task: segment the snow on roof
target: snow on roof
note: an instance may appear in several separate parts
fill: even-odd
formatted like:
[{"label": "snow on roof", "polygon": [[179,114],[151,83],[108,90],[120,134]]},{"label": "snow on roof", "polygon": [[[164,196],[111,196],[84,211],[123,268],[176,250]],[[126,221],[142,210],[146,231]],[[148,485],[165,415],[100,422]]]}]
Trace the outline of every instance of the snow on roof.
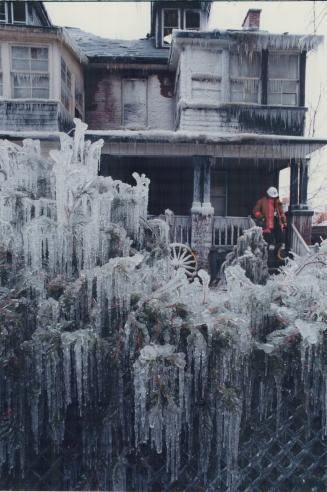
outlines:
[{"label": "snow on roof", "polygon": [[201,41],[202,45],[205,40],[209,42],[218,40],[227,41],[232,41],[242,46],[244,51],[251,51],[265,49],[289,50],[294,49],[309,51],[316,48],[323,40],[323,36],[298,34],[281,33],[271,33],[267,31],[224,30],[200,31],[174,30],[173,35],[174,42],[181,39],[186,40]]},{"label": "snow on roof", "polygon": [[159,49],[155,48],[154,39],[150,38],[135,40],[128,40],[108,39],[80,30],[82,29],[67,27],[66,30],[70,36],[83,52],[88,57],[93,61],[107,59],[131,62],[136,60],[140,61],[143,60],[152,61],[158,63],[167,63],[169,51],[166,49]]}]

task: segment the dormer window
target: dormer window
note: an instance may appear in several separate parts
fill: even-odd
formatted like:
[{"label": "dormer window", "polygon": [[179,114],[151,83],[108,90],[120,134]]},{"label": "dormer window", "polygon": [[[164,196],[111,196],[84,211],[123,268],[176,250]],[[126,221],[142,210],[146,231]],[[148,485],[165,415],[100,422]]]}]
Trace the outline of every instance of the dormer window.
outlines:
[{"label": "dormer window", "polygon": [[27,15],[26,14],[26,10],[27,6],[26,2],[18,1],[20,2],[12,2],[11,7],[12,5],[12,15],[13,23],[19,23],[26,24]]},{"label": "dormer window", "polygon": [[7,22],[7,10],[6,3],[4,2],[0,2],[0,23],[4,23]]},{"label": "dormer window", "polygon": [[172,9],[168,8],[170,9],[163,9],[163,30],[162,28],[163,36],[163,46],[165,45],[167,46],[171,44],[172,37],[172,33],[173,29],[179,29],[180,27],[180,10],[178,9]]},{"label": "dormer window", "polygon": [[23,1],[5,2],[1,1],[0,4],[0,23],[28,24],[27,23],[28,18],[27,13],[27,3]]},{"label": "dormer window", "polygon": [[192,30],[199,30],[200,28],[200,12],[195,10],[185,10],[185,18],[184,23],[185,29]]}]

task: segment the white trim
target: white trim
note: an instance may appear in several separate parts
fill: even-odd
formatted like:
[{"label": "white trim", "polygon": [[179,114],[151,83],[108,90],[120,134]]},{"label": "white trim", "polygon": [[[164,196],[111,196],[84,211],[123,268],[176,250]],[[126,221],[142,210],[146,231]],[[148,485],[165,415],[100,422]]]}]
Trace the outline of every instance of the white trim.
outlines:
[{"label": "white trim", "polygon": [[[183,29],[186,30],[198,31],[201,30],[201,13],[199,9],[185,8],[183,14],[183,18],[184,24]],[[197,28],[188,28],[186,25],[186,13],[189,12],[194,12],[198,14],[199,16],[199,27]]]},{"label": "white trim", "polygon": [[[172,45],[170,44],[165,44],[164,41],[164,15],[165,11],[177,11],[178,15],[178,27],[172,27],[172,30],[177,29],[181,29],[181,9],[177,7],[176,8],[172,7],[168,7],[170,8],[162,8],[161,15],[161,38],[160,43],[161,47],[168,47],[168,48]],[[165,26],[168,28],[171,26]]]},{"label": "white trim", "polygon": [[[299,107],[300,78],[300,52],[292,50],[293,51],[280,50],[282,51],[274,50],[268,52],[268,62],[267,85],[267,105],[272,106],[280,106]],[[269,71],[269,64],[271,59],[270,56],[271,54],[277,56],[297,56],[297,78],[275,77],[270,78]],[[284,92],[282,87],[282,92],[273,92],[269,91],[270,82],[275,81],[280,81],[283,88],[283,83],[293,82],[296,83],[296,92]],[[296,98],[295,104],[283,104],[283,97],[289,94],[295,94]],[[269,97],[273,94],[280,94],[280,103],[273,103],[269,102]]]},{"label": "white trim", "polygon": [[27,2],[24,2],[25,10],[25,21],[14,21],[14,12],[13,8],[15,4],[22,3],[20,2],[12,2],[11,5],[11,23],[13,24],[24,25],[28,25],[29,23],[28,11],[28,7]]},{"label": "white trim", "polygon": [[8,6],[7,2],[3,2],[5,9],[5,20],[0,20],[0,24],[4,24],[8,23]]},{"label": "white trim", "polygon": [[[51,56],[50,45],[46,44],[42,44],[34,43],[30,44],[13,42],[8,44],[9,52],[9,62],[10,60],[9,69],[10,91],[10,95],[12,100],[21,100],[27,98],[14,98],[13,74],[17,73],[32,74],[38,74],[41,76],[48,76],[48,97],[42,98],[36,98],[32,97],[29,99],[39,99],[42,101],[48,101],[51,97],[51,83],[52,79],[51,64]],[[23,69],[19,70],[13,68],[13,48],[16,47],[20,48],[22,47],[27,48],[30,50],[34,48],[38,49],[39,48],[47,49],[48,56],[47,58],[48,66],[46,71],[36,70],[29,69],[29,70]],[[32,61],[32,58],[28,59]]]}]

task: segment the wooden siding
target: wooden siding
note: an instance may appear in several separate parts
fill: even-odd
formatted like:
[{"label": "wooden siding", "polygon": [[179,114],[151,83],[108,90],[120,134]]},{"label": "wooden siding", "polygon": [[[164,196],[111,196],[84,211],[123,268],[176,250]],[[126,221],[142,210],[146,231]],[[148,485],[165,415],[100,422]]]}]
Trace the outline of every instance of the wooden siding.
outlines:
[{"label": "wooden siding", "polygon": [[53,131],[69,131],[73,127],[73,123],[72,119],[68,113],[58,101],[39,101],[28,100],[0,101],[0,130],[15,131],[28,131],[32,130]]}]

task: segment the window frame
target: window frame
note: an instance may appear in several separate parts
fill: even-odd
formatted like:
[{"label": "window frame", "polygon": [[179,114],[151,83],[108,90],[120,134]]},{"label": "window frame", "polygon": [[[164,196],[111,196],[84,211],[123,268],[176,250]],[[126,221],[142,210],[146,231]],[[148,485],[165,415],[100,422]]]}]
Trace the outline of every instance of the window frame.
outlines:
[{"label": "window frame", "polygon": [[[229,99],[232,104],[240,104],[257,105],[261,105],[261,94],[262,90],[261,86],[262,80],[262,53],[259,51],[257,52],[259,56],[259,71],[258,76],[254,77],[244,76],[232,76],[231,65],[232,67],[231,59],[233,55],[239,55],[239,53],[235,51],[229,51],[230,62],[229,65],[229,80],[230,94]],[[257,82],[257,90],[256,92],[257,96],[256,101],[245,101],[244,97],[245,92],[243,84],[242,89],[243,96],[242,100],[232,100],[232,93],[240,93],[240,91],[233,91],[232,86],[233,82],[244,82],[246,81]]]},{"label": "window frame", "polygon": [[[66,110],[67,110],[70,114],[72,110],[73,98],[72,72],[69,67],[68,64],[63,56],[61,54],[60,61],[60,100]],[[62,67],[63,63],[65,66],[65,79],[63,79],[62,74]],[[70,86],[67,83],[68,78],[68,74],[69,72]],[[67,97],[67,99],[68,105],[66,106],[64,98]]]},{"label": "window frame", "polygon": [[[228,215],[228,174],[227,170],[216,168],[214,167],[212,170],[211,181],[210,192],[211,202],[214,209],[214,216],[223,217],[229,216]],[[214,189],[214,181],[215,183],[214,174],[223,176],[222,183],[223,193],[216,193],[218,194],[213,193]],[[222,215],[217,214],[214,205],[214,199],[216,198],[222,198],[224,202],[224,210]]]},{"label": "window frame", "polygon": [[2,60],[2,46],[0,43],[0,99],[4,97],[4,93],[3,91],[4,87],[3,80]]},{"label": "window frame", "polygon": [[[300,70],[300,52],[296,51],[280,51],[274,50],[268,52],[267,77],[267,106],[279,106],[295,108],[300,106],[300,78],[301,77]],[[297,56],[297,78],[271,78],[269,74],[269,59],[271,55]],[[296,82],[296,93],[292,92],[270,92],[270,81],[280,81],[283,87],[283,83]],[[296,100],[295,104],[287,104],[283,103],[283,96],[286,96],[290,94],[296,94]],[[280,103],[272,103],[268,100],[271,94],[280,94]]]},{"label": "window frame", "polygon": [[181,13],[181,9],[177,7],[169,7],[165,8],[162,8],[161,15],[161,46],[169,48],[172,44],[165,44],[164,39],[164,31],[165,27],[170,29],[170,26],[166,26],[164,25],[165,13],[167,11],[177,11],[178,15],[178,27],[172,27],[172,31],[174,29],[181,29],[181,17],[182,19]]},{"label": "window frame", "polygon": [[[25,21],[15,21],[14,18],[14,6],[16,3],[16,2],[12,2],[10,7],[11,9],[11,18],[12,24],[27,25],[28,25],[28,7],[27,2],[24,2],[25,12]],[[22,3],[17,1],[17,4]]]},{"label": "window frame", "polygon": [[[186,30],[197,31],[201,30],[201,14],[200,10],[196,9],[189,8],[185,8],[183,14],[183,21],[184,29]],[[198,14],[199,16],[199,27],[197,28],[188,28],[186,25],[186,13],[189,12],[194,12]]]},{"label": "window frame", "polygon": [[5,14],[5,19],[3,20],[0,19],[0,24],[4,24],[8,23],[8,5],[6,1],[1,2],[4,4]]},{"label": "window frame", "polygon": [[[74,91],[75,97],[75,109],[77,109],[81,114],[84,118],[84,107],[85,97],[83,88],[83,84],[75,77]],[[81,105],[79,99],[76,94],[80,94],[81,96]]]},{"label": "window frame", "polygon": [[[148,114],[148,78],[125,77],[121,78],[121,124],[122,128],[126,129],[141,128],[147,128],[148,124],[149,115]],[[145,122],[141,124],[142,123],[136,123],[134,124],[130,123],[126,123],[124,118],[125,112],[125,96],[126,96],[124,88],[124,83],[127,81],[145,81]]]},{"label": "window frame", "polygon": [[[28,46],[21,44],[14,43],[10,45],[10,67],[11,89],[11,95],[13,99],[37,99],[43,101],[50,99],[51,84],[50,63],[50,46],[48,45],[33,44]],[[23,88],[30,88],[30,96],[24,97],[15,96],[15,87],[18,88],[14,84],[14,74],[23,74],[30,76],[30,85]],[[14,57],[13,48],[27,48],[29,51],[29,58],[26,59],[29,61],[29,69],[14,69],[13,64]],[[32,65],[31,63],[33,59],[31,55],[33,49],[47,49],[47,70],[32,70]],[[32,82],[31,75],[34,74],[47,77],[48,85],[47,89],[48,93],[47,97],[39,97],[33,96],[33,89],[44,89],[44,87],[33,87]]]}]

